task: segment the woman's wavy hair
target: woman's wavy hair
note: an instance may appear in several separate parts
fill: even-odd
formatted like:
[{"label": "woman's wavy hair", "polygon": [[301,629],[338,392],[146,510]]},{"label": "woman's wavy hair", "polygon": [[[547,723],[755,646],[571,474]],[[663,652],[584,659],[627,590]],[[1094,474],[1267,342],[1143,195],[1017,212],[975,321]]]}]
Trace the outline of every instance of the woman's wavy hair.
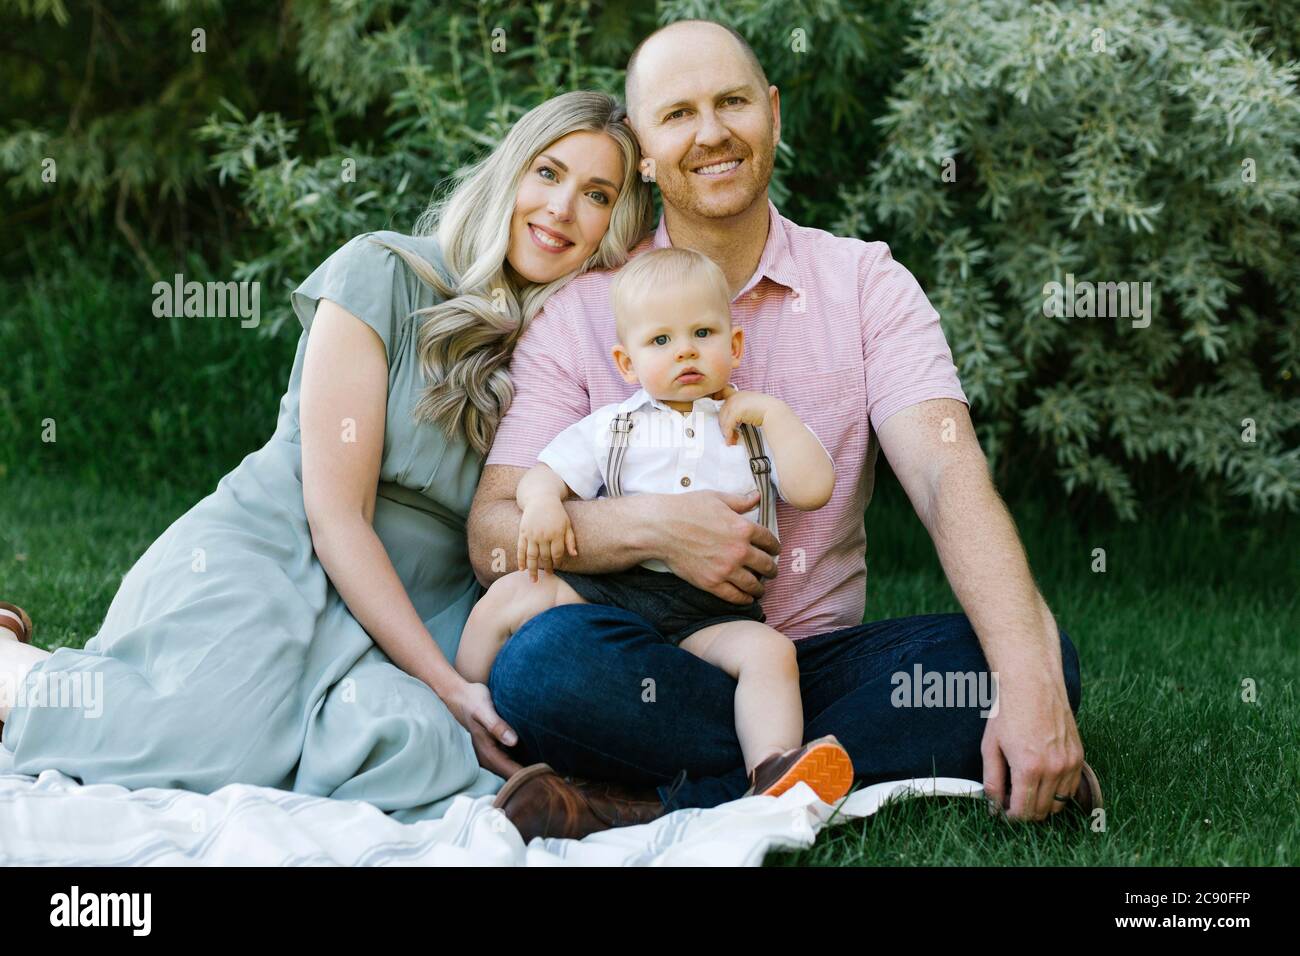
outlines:
[{"label": "woman's wavy hair", "polygon": [[[466,169],[445,196],[434,199],[411,230],[415,236],[436,236],[448,275],[444,275],[420,256],[387,243],[381,243],[403,258],[419,278],[443,295],[445,300],[415,313],[422,316],[416,347],[428,383],[412,412],[415,419],[438,425],[450,439],[462,434],[480,455],[487,456],[500,421],[514,396],[507,368],[515,343],[550,295],[583,270],[617,268],[653,225],[651,188],[639,177],[639,146],[632,130],[623,121],[626,111],[616,98],[598,91],[573,91],[550,98],[523,115],[489,154]],[[592,255],[575,271],[542,286],[526,282],[506,261],[517,191],[533,160],[553,142],[577,130],[604,133],[616,140],[624,159],[623,182],[612,209],[609,228]]]}]

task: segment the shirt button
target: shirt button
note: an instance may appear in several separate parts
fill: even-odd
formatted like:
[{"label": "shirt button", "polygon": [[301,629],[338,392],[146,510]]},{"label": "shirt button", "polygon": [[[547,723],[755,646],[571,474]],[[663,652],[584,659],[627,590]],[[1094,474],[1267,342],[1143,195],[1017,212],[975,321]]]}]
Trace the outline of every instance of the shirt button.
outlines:
[{"label": "shirt button", "polygon": [[691,479],[687,476],[683,476],[680,480],[680,484],[684,487],[688,487],[691,483]]},{"label": "shirt button", "polygon": [[695,434],[693,428],[688,427],[685,431],[688,438],[693,438]]}]

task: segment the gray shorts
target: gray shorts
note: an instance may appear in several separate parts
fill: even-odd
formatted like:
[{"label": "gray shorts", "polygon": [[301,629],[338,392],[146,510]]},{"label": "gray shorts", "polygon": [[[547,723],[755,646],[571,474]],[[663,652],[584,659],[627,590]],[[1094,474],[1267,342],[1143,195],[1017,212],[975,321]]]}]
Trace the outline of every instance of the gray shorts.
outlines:
[{"label": "gray shorts", "polygon": [[758,601],[745,605],[733,604],[694,586],[670,572],[659,572],[637,565],[623,571],[592,575],[555,570],[555,575],[566,583],[587,602],[618,607],[635,613],[646,619],[669,644],[677,645],[699,629],[725,621],[749,620],[765,623],[765,616]]}]

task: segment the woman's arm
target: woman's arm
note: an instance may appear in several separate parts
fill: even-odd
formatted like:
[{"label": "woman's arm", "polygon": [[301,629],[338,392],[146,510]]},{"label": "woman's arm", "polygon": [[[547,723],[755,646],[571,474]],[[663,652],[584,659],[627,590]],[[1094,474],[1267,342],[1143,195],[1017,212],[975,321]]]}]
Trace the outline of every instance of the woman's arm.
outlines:
[{"label": "woman's arm", "polygon": [[384,439],[388,373],[383,343],[376,332],[338,304],[322,298],[317,308],[305,355],[300,404],[303,486],[306,513],[317,557],[349,609],[381,649],[400,668],[428,684],[476,738],[476,750],[481,742],[474,721],[508,744],[514,743],[509,727],[491,709],[481,710],[484,694],[475,694],[467,712],[466,701],[469,685],[454,669],[424,626],[372,525]]}]

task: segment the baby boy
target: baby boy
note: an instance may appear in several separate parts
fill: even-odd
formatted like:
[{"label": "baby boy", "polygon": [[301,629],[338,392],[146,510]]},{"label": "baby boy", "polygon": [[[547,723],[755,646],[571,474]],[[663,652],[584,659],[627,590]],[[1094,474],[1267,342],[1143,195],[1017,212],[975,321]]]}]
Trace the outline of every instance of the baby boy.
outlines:
[{"label": "baby boy", "polygon": [[721,271],[709,257],[690,249],[671,247],[641,253],[619,271],[610,289],[618,336],[611,355],[624,380],[642,387],[626,401],[602,407],[557,435],[519,482],[516,499],[522,513],[517,549],[518,570],[495,581],[470,614],[454,665],[466,679],[485,684],[498,650],[528,619],[552,607],[572,603],[606,604],[633,611],[651,624],[664,640],[724,670],[737,681],[734,704],[737,732],[751,784],[748,794],[778,795],[802,780],[830,804],[850,788],[854,771],[847,753],[832,735],[802,745],[802,708],[794,643],[766,623],[760,604],[738,605],[691,585],[655,558],[621,572],[589,575],[560,570],[567,555],[577,556],[579,547],[562,501],[567,498],[711,490],[745,495],[760,490],[759,506],[745,516],[777,532],[774,493],[800,511],[820,509],[831,497],[835,478],[831,455],[786,402],[760,392],[734,390],[727,379],[743,354],[743,330],[731,328],[729,287]]}]

